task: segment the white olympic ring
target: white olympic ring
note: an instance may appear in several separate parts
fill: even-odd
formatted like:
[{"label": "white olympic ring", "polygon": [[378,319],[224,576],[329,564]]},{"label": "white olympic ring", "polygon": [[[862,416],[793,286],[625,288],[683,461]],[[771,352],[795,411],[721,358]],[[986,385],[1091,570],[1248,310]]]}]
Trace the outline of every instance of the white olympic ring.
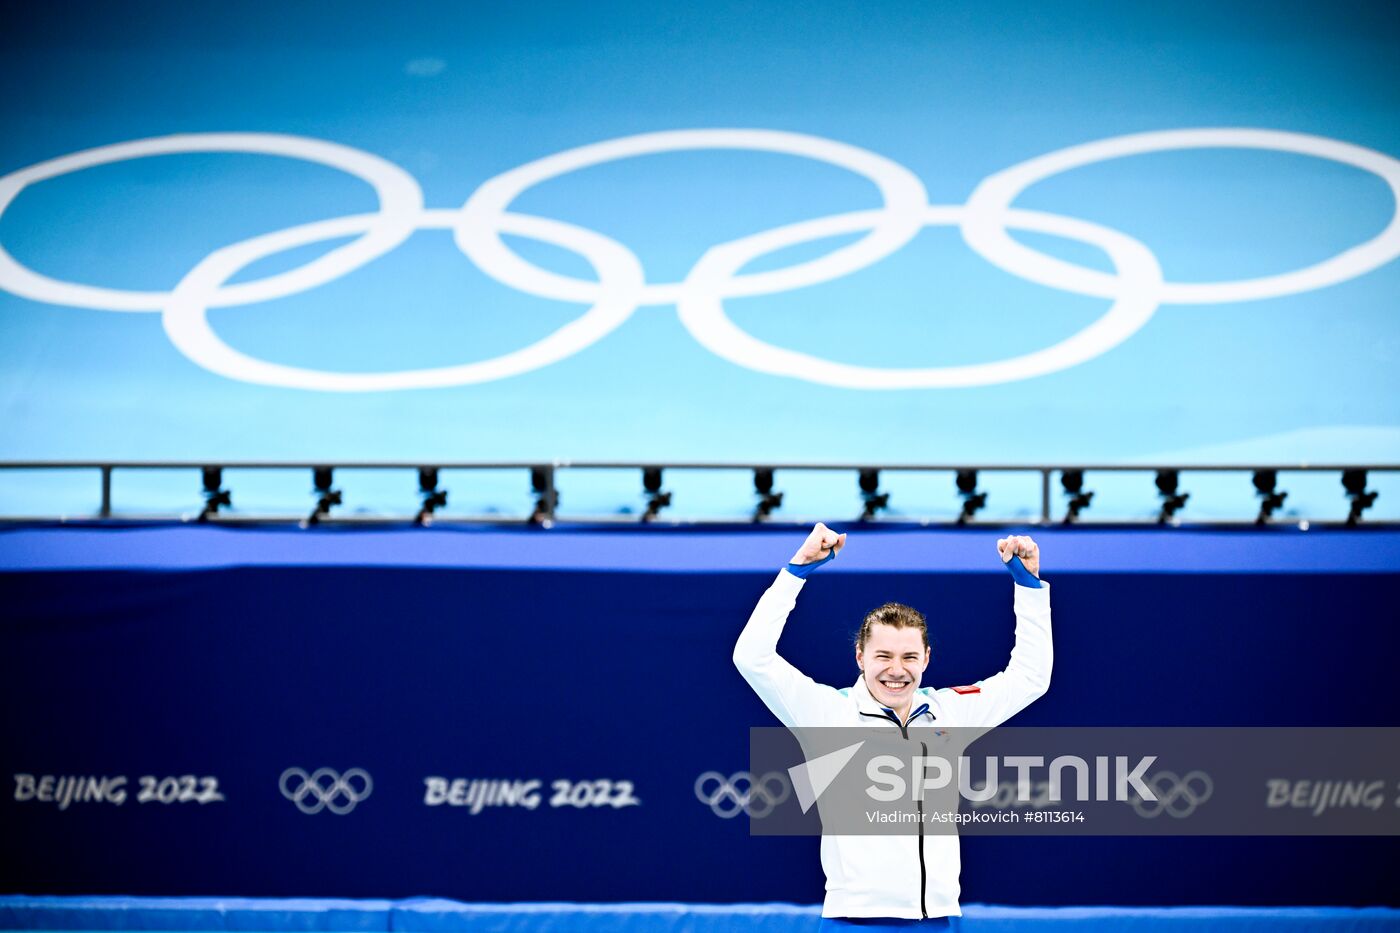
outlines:
[{"label": "white olympic ring", "polygon": [[1212,796],[1214,787],[1212,779],[1202,771],[1194,770],[1180,777],[1173,772],[1162,770],[1148,777],[1147,783],[1157,800],[1147,801],[1135,792],[1130,799],[1130,804],[1141,817],[1152,819],[1164,812],[1179,819],[1189,816]]},{"label": "white olympic ring", "polygon": [[[211,133],[172,135],[98,147],[39,163],[0,178],[0,216],[27,185],[90,167],[149,156],[201,152],[252,153],[290,157],[336,167],[373,185],[381,204],[375,220],[355,242],[334,249],[299,268],[258,280],[224,287],[209,302],[216,305],[239,305],[283,297],[324,284],[397,247],[412,233],[416,219],[423,206],[422,192],[416,181],[402,168],[371,154],[335,143],[302,137],[254,133]],[[101,310],[122,311],[160,311],[170,298],[168,293],[119,290],[59,281],[39,274],[22,266],[0,245],[0,288],[37,301]]]},{"label": "white olympic ring", "polygon": [[[1044,374],[1076,365],[1111,349],[1142,327],[1158,307],[1154,296],[1161,281],[1160,267],[1151,252],[1138,241],[1103,227],[1059,215],[1008,209],[1000,222],[1008,226],[1079,239],[1101,247],[1109,254],[1125,286],[1106,314],[1080,332],[1048,348],[1008,360],[970,365],[909,369],[885,369],[842,364],[766,344],[739,329],[724,313],[723,284],[731,273],[754,258],[790,245],[867,228],[875,221],[875,212],[858,212],[798,223],[715,247],[698,262],[686,284],[691,286],[678,304],[680,318],[692,335],[713,353],[750,369],[848,388],[890,389],[987,385]],[[968,209],[962,206],[929,206],[920,220],[923,225],[960,224]]]},{"label": "white olympic ring", "polygon": [[[825,162],[864,176],[879,188],[885,204],[877,222],[863,239],[816,259],[778,270],[731,277],[728,294],[735,297],[771,293],[829,280],[868,266],[903,247],[920,229],[918,214],[927,196],[923,183],[906,168],[886,158],[851,145],[808,135],[768,130],[736,129],[702,129],[659,132],[619,138],[572,149],[520,166],[484,182],[465,203],[456,236],[460,248],[482,269],[503,283],[538,296],[576,302],[597,301],[601,284],[557,275],[523,260],[503,243],[497,234],[495,221],[518,196],[537,184],[579,169],[630,157],[688,150],[743,150],[783,153]],[[680,299],[682,284],[648,284],[638,300],[642,305],[671,304]]]},{"label": "white olympic ring", "polygon": [[[719,817],[729,820],[744,812],[754,819],[764,819],[791,795],[791,787],[785,775],[778,772],[769,772],[756,779],[748,772],[742,771],[726,776],[716,771],[706,771],[695,780],[694,789],[697,800],[706,805]],[[713,790],[705,789],[712,784]]]},{"label": "white olympic ring", "polygon": [[[310,816],[326,808],[339,815],[347,814],[372,793],[373,785],[370,775],[361,768],[351,768],[342,775],[329,768],[321,768],[310,774],[296,766],[285,770],[279,779],[279,789],[284,797],[292,801],[300,811]],[[289,784],[289,779],[294,779],[298,782],[294,788]],[[357,779],[362,786],[357,790],[353,783]],[[308,797],[312,798],[312,802],[306,803]]]},{"label": "white olympic ring", "polygon": [[[215,373],[253,383],[329,391],[365,391],[436,387],[485,382],[547,366],[588,347],[624,322],[636,308],[634,296],[642,284],[642,269],[634,254],[604,236],[561,222],[523,215],[505,214],[496,219],[500,230],[575,250],[591,263],[605,288],[598,302],[582,316],[528,347],[488,360],[440,368],[380,373],[330,373],[270,363],[239,353],[219,338],[208,324],[206,309],[227,279],[252,262],[285,249],[371,229],[375,215],[359,215],[304,225],[254,238],[212,253],[191,271],[176,288],[162,320],[171,342],[192,361]],[[415,224],[421,228],[451,229],[455,223],[457,211],[424,211]]]},{"label": "white olympic ring", "polygon": [[[197,152],[246,152],[299,158],[341,169],[373,185],[381,204],[377,212],[325,220],[262,235],[213,251],[170,292],[127,291],[58,281],[23,266],[0,246],[0,288],[32,300],[112,311],[162,311],[165,330],[179,351],[211,372],[246,382],[328,391],[377,391],[480,383],[532,371],[579,352],[621,325],[639,306],[674,303],[683,324],[701,344],[727,360],[759,371],[837,386],[873,389],[986,385],[1029,378],[1074,366],[1109,350],[1139,330],[1162,304],[1253,300],[1321,288],[1373,270],[1400,255],[1400,207],[1380,235],[1313,266],[1269,277],[1218,283],[1164,283],[1159,263],[1147,247],[1127,235],[1084,220],[1011,207],[1026,187],[1061,171],[1132,154],[1190,148],[1245,148],[1294,152],[1338,161],[1372,172],[1387,183],[1400,206],[1400,159],[1347,143],[1295,133],[1242,129],[1197,129],[1146,133],[1100,140],[1029,160],[984,179],[965,205],[929,205],[922,181],[900,165],[864,149],[817,137],[768,130],[698,129],[643,134],[582,146],[526,164],[488,180],[458,209],[424,209],[421,189],[406,171],[376,156],[334,143],[285,135],[249,133],[184,134],[102,146],[33,165],[0,178],[0,215],[28,185],[90,167],[147,156]],[[1046,349],[1001,361],[959,366],[889,369],[842,364],[770,345],[740,330],[725,314],[724,300],[813,285],[858,271],[903,247],[927,225],[958,225],[967,244],[994,265],[1033,282],[1113,301],[1106,313],[1086,329]],[[535,296],[591,305],[581,316],[530,346],[491,359],[431,369],[376,373],[332,373],[276,364],[241,354],[218,338],[207,321],[207,310],[286,297],[342,276],[388,253],[418,229],[449,229],[463,253],[494,279]],[[604,162],[656,153],[711,149],[777,152],[828,162],[868,178],[881,192],[883,207],[799,222],[712,246],[680,283],[648,283],[640,261],[630,249],[594,230],[507,210],[519,194],[549,179]],[[1008,229],[1030,230],[1087,242],[1107,251],[1116,271],[1107,274],[1055,259],[1012,241]],[[502,233],[541,240],[578,253],[594,267],[597,282],[555,274],[527,262],[503,243]],[[294,247],[353,234],[359,237],[297,268],[253,281],[227,285],[229,278],[254,261]],[[865,236],[816,259],[760,273],[739,273],[747,261],[787,246],[864,230]]]},{"label": "white olympic ring", "polygon": [[1244,129],[1191,129],[1153,132],[1109,138],[1049,153],[996,173],[979,184],[967,202],[968,216],[961,229],[968,245],[992,263],[1023,278],[1060,289],[1105,298],[1117,296],[1120,282],[1115,277],[1051,257],[1012,240],[1000,220],[1017,196],[1033,184],[1067,170],[1123,156],[1173,150],[1207,148],[1241,148],[1300,153],[1351,165],[1379,176],[1389,187],[1397,206],[1386,228],[1372,239],[1317,264],[1285,274],[1231,282],[1193,283],[1164,283],[1159,299],[1162,303],[1193,304],[1257,300],[1319,289],[1369,272],[1400,255],[1400,160],[1356,145],[1322,137],[1279,131]]}]

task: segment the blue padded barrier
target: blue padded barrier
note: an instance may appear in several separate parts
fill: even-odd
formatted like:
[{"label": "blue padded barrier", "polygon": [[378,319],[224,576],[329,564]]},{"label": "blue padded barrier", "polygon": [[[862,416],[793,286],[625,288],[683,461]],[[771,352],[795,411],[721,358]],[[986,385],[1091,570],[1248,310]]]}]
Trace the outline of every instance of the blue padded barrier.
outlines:
[{"label": "blue padded barrier", "polygon": [[722,905],[657,902],[602,904],[541,903],[537,904],[470,904],[449,900],[425,899],[398,903],[391,911],[390,929],[407,933],[453,933],[465,930],[499,933],[690,933],[727,933],[733,931],[752,933],[816,933],[820,907],[783,904],[756,904]]},{"label": "blue padded barrier", "polygon": [[1143,908],[1099,907],[1026,908],[974,905],[966,908],[962,933],[1030,933],[1048,928],[1072,930],[1076,933],[1161,933],[1190,930],[1227,931],[1231,933],[1272,933],[1279,930],[1295,933],[1306,931],[1375,931],[1400,929],[1400,910],[1389,908],[1288,907],[1282,908],[1200,907]]},{"label": "blue padded barrier", "polygon": [[[820,907],[783,904],[712,905],[669,903],[574,904],[570,903],[472,904],[443,899],[367,900],[114,897],[48,897],[0,896],[0,930],[94,930],[383,931],[410,933],[457,933],[464,930],[503,933],[813,933]],[[967,905],[959,928],[966,933],[1037,933],[1042,929],[1073,927],[1075,933],[1158,933],[1206,929],[1228,933],[1262,933],[1266,931],[1357,933],[1400,930],[1400,910],[1389,908],[1283,907],[1279,908],[1197,907],[1151,908],[1082,907],[1032,908]]]},{"label": "blue padded barrier", "polygon": [[0,895],[0,929],[189,931],[204,930],[255,931],[338,931],[342,933],[376,933],[389,930],[388,920],[395,903],[387,900],[296,898],[183,898],[112,896],[87,897]]},{"label": "blue padded barrier", "polygon": [[[455,933],[466,930],[499,933],[765,933],[816,933],[821,908],[779,904],[711,905],[664,903],[612,904],[464,904],[449,900],[402,903],[392,909],[391,929],[411,933]],[[965,905],[963,918],[956,925],[960,933],[1037,933],[1044,928],[1071,929],[1076,933],[1163,933],[1206,929],[1228,933],[1263,933],[1267,931],[1375,931],[1400,929],[1400,910],[1385,908],[1238,908],[1220,907],[1138,908],[1090,907],[1029,908]]]}]

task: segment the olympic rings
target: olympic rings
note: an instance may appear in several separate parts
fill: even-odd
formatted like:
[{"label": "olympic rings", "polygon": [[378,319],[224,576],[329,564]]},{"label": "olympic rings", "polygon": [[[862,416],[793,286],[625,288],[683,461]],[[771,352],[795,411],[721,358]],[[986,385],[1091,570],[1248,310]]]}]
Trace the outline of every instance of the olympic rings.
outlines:
[{"label": "olympic rings", "polygon": [[330,768],[320,768],[310,774],[297,766],[285,770],[279,778],[279,789],[283,796],[294,803],[304,814],[313,815],[326,808],[339,815],[347,814],[372,793],[373,783],[370,775],[361,768],[350,768],[342,775]]},{"label": "olympic rings", "polygon": [[[173,135],[98,147],[39,163],[0,178],[0,216],[27,185],[90,167],[154,155],[202,152],[236,152],[287,156],[338,168],[373,185],[381,206],[362,238],[329,252],[304,266],[263,279],[225,287],[209,299],[213,305],[239,305],[283,297],[324,284],[396,248],[410,235],[423,204],[421,189],[411,175],[396,165],[371,154],[332,142],[286,135],[250,133],[211,133]],[[21,265],[0,245],[0,288],[36,301],[109,311],[160,311],[171,296],[166,293],[109,289],[51,279]]]},{"label": "olympic rings", "polygon": [[754,819],[764,819],[791,795],[791,787],[786,777],[779,772],[770,772],[758,777],[746,771],[735,772],[727,777],[718,771],[707,771],[698,776],[694,784],[694,792],[699,802],[710,807],[714,814],[724,819],[731,819],[744,812]]},{"label": "olympic rings", "polygon": [[1194,770],[1181,777],[1170,771],[1163,770],[1149,777],[1146,783],[1156,799],[1150,802],[1145,800],[1135,791],[1128,802],[1141,817],[1152,819],[1165,812],[1175,818],[1181,819],[1190,816],[1202,804],[1208,801],[1213,794],[1214,784],[1209,775],[1199,770]]},{"label": "olympic rings", "polygon": [[[193,269],[176,288],[161,320],[172,343],[194,362],[215,373],[253,383],[325,391],[367,391],[435,387],[486,382],[539,368],[557,362],[591,345],[623,323],[636,308],[635,296],[642,284],[642,269],[634,254],[604,236],[561,222],[523,215],[504,214],[497,218],[499,230],[575,250],[586,258],[598,274],[603,287],[600,299],[582,316],[528,347],[488,360],[440,368],[380,373],[331,373],[276,364],[246,356],[224,343],[208,324],[206,309],[227,279],[252,262],[282,250],[373,229],[376,215],[357,215],[299,226],[259,237],[214,252]],[[424,211],[417,220],[418,227],[450,229],[456,221],[457,211]]]},{"label": "olympic rings", "polygon": [[[756,257],[795,244],[867,228],[876,221],[875,212],[857,212],[789,225],[713,248],[695,265],[677,309],[682,322],[700,343],[717,355],[753,370],[847,388],[882,389],[979,386],[1023,379],[1067,368],[1108,351],[1142,327],[1157,309],[1155,295],[1161,284],[1161,271],[1153,254],[1136,240],[1098,225],[1058,215],[1007,208],[1000,222],[1006,226],[1069,237],[1097,245],[1108,253],[1118,272],[1121,293],[1104,316],[1068,339],[1040,351],[992,363],[912,369],[883,369],[842,364],[767,344],[740,330],[725,314],[722,297],[728,275]],[[969,209],[963,206],[929,206],[921,219],[926,226],[962,223]]]},{"label": "olympic rings", "polygon": [[[868,266],[903,247],[920,229],[918,213],[927,196],[923,183],[912,172],[895,162],[857,147],[813,136],[769,130],[703,129],[652,133],[620,138],[572,149],[518,167],[484,182],[465,204],[456,234],[459,246],[479,267],[505,284],[542,297],[571,301],[597,301],[600,284],[558,275],[526,262],[499,240],[494,221],[521,193],[540,183],[578,169],[629,157],[687,150],[730,149],[785,153],[826,162],[864,176],[880,188],[885,208],[865,238],[817,259],[769,272],[732,277],[729,294],[734,297],[775,292],[833,279]],[[638,300],[642,305],[671,304],[680,298],[680,284],[648,285]]]},{"label": "olympic rings", "polygon": [[[1172,130],[1109,138],[1040,156],[987,177],[964,205],[929,205],[923,183],[910,170],[865,149],[813,136],[760,129],[693,129],[642,134],[585,145],[528,163],[487,180],[457,209],[425,209],[419,184],[401,168],[371,154],[326,141],[276,134],[240,133],[183,134],[102,146],[39,163],[0,178],[0,216],[29,184],[99,165],[148,156],[198,152],[245,152],[303,159],[340,169],[374,186],[380,210],[296,226],[217,249],[194,267],[171,292],[128,291],[54,280],[22,265],[0,246],[0,288],[36,301],[113,311],[161,311],[166,334],[190,360],[219,375],[247,382],[322,391],[380,391],[483,383],[546,367],[590,346],[624,323],[639,306],[674,304],[683,325],[701,344],[724,359],[758,371],[848,388],[887,389],[979,386],[1014,381],[1063,370],[1103,354],[1132,336],[1164,303],[1193,304],[1269,298],[1329,286],[1372,270],[1400,256],[1400,206],[1381,234],[1312,266],[1268,277],[1217,283],[1165,283],[1159,263],[1147,246],[1125,234],[1076,218],[1012,208],[1024,189],[1059,172],[1126,155],[1194,148],[1238,148],[1294,152],[1352,165],[1381,177],[1400,205],[1400,160],[1347,142],[1282,131],[1239,129]],[[1040,284],[1113,301],[1103,317],[1049,348],[1008,359],[962,366],[887,369],[839,363],[764,343],[739,329],[725,314],[724,300],[808,286],[854,273],[899,250],[928,225],[957,225],[969,247],[1003,270]],[[527,294],[591,306],[579,317],[526,348],[485,360],[438,368],[380,373],[332,373],[277,364],[244,355],[220,340],[208,323],[207,310],[286,297],[333,280],[377,259],[421,229],[450,229],[459,248],[488,275]],[[882,207],[803,221],[710,247],[681,282],[651,284],[632,250],[594,230],[507,210],[517,196],[546,180],[604,162],[656,153],[715,149],[777,152],[826,162],[868,178],[881,191]],[[1012,241],[1008,229],[1030,230],[1091,243],[1109,254],[1115,272],[1103,273],[1059,260]],[[597,282],[556,274],[531,264],[505,246],[502,233],[553,243],[584,256],[597,274]],[[358,237],[297,268],[253,281],[227,284],[243,267],[280,251],[344,236]],[[761,273],[739,273],[748,261],[783,247],[863,230],[864,237],[813,260]]]},{"label": "olympic rings", "polygon": [[1400,256],[1400,160],[1359,146],[1322,137],[1279,131],[1240,129],[1189,129],[1120,136],[1068,148],[1029,160],[988,177],[974,191],[967,203],[968,214],[961,231],[969,246],[991,262],[1016,275],[1048,286],[1109,299],[1118,295],[1119,279],[1048,256],[1012,240],[999,220],[1017,196],[1034,183],[1070,169],[1123,156],[1171,150],[1206,148],[1246,148],[1298,153],[1328,159],[1360,168],[1379,176],[1389,187],[1397,205],[1386,228],[1374,238],[1313,266],[1283,274],[1233,282],[1195,283],[1164,283],[1159,299],[1164,303],[1193,304],[1258,300],[1313,290],[1359,276]]}]

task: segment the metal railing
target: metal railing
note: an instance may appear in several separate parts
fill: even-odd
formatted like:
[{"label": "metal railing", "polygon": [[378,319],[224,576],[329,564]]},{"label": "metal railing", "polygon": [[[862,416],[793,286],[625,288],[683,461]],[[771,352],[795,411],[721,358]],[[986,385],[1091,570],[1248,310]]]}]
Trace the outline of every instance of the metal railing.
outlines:
[{"label": "metal railing", "polygon": [[[1086,487],[1085,473],[1151,473],[1160,503],[1155,525],[1257,526],[1274,524],[1395,526],[1395,521],[1365,521],[1379,494],[1366,488],[1371,473],[1400,473],[1400,465],[1158,465],[1074,464],[1029,466],[1021,464],[889,464],[579,462],[558,460],[549,462],[413,462],[159,461],[0,461],[0,470],[96,471],[101,486],[100,507],[95,515],[76,516],[81,521],[173,519],[169,516],[119,515],[113,502],[112,477],[118,471],[150,470],[199,471],[204,492],[198,510],[177,519],[229,523],[361,524],[410,521],[424,526],[435,521],[530,523],[547,527],[558,521],[657,522],[673,504],[673,494],[663,487],[666,470],[750,472],[756,503],[751,512],[725,519],[690,519],[686,523],[782,522],[783,492],[775,487],[776,471],[850,472],[858,483],[861,521],[886,521],[892,494],[881,489],[882,473],[952,473],[962,508],[956,517],[936,520],[940,524],[957,525],[986,522],[977,515],[985,510],[989,494],[978,487],[981,472],[1036,474],[1040,477],[1040,511],[1033,523],[1072,525],[1082,522],[1096,493]],[[490,515],[443,518],[436,513],[446,506],[448,491],[439,485],[441,471],[527,471],[535,504],[527,517],[505,518]],[[232,505],[232,490],[223,487],[225,470],[297,470],[311,472],[315,505],[308,515],[231,516],[227,511]],[[560,474],[587,470],[639,471],[646,510],[638,516],[560,516]],[[370,517],[334,514],[346,503],[335,485],[336,470],[416,471],[420,487],[416,509],[395,515]],[[1182,473],[1232,473],[1248,475],[1259,503],[1258,513],[1232,520],[1184,521],[1182,515],[1191,494],[1180,489]],[[1277,488],[1280,472],[1338,473],[1348,512],[1345,520],[1284,522],[1275,517],[1289,493]],[[0,515],[0,521],[73,520],[73,515]],[[1153,524],[1142,519],[1094,519],[1093,526]],[[1054,508],[1053,478],[1057,476],[1066,501],[1062,515]],[[897,521],[933,524],[933,519],[906,515]]]}]

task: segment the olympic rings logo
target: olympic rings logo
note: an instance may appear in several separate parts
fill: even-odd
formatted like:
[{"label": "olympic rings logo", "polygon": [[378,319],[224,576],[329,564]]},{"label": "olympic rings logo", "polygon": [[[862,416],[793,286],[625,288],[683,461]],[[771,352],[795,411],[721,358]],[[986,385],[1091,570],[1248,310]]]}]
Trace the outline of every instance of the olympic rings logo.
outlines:
[{"label": "olympic rings logo", "polygon": [[778,772],[769,772],[756,779],[750,772],[741,771],[727,776],[715,771],[707,771],[697,778],[694,787],[696,798],[721,818],[731,819],[743,812],[756,819],[764,819],[791,795],[791,787],[786,777]]},{"label": "olympic rings logo", "polygon": [[326,809],[340,815],[347,814],[372,793],[373,785],[370,775],[361,768],[351,768],[342,775],[329,768],[321,768],[310,774],[300,768],[292,767],[283,772],[279,780],[279,788],[283,796],[292,801],[302,813],[311,815]]},{"label": "olympic rings logo", "polygon": [[1147,785],[1156,797],[1156,801],[1147,801],[1135,793],[1130,799],[1131,806],[1142,817],[1152,819],[1164,812],[1176,818],[1184,818],[1194,813],[1197,807],[1209,800],[1213,793],[1213,780],[1202,771],[1194,770],[1181,777],[1170,771],[1159,771],[1147,779]]},{"label": "olympic rings logo", "polygon": [[[324,391],[382,391],[487,383],[551,365],[585,349],[623,324],[641,306],[674,305],[682,323],[701,345],[728,361],[756,371],[839,387],[862,389],[969,387],[1017,381],[1066,369],[1108,352],[1141,329],[1161,305],[1249,301],[1301,293],[1355,278],[1400,256],[1400,210],[1377,236],[1306,268],[1259,278],[1210,283],[1165,281],[1157,258],[1145,244],[1121,232],[1075,218],[1012,207],[1016,198],[1032,185],[1074,168],[1139,154],[1206,148],[1269,150],[1307,155],[1358,167],[1383,179],[1400,205],[1400,162],[1386,154],[1324,137],[1272,130],[1209,128],[1149,132],[1100,140],[1042,155],[988,176],[961,205],[930,205],[923,182],[905,167],[865,149],[815,136],[761,129],[693,129],[649,133],[593,143],[530,162],[484,182],[460,208],[426,208],[419,184],[401,168],[377,156],[332,142],[279,134],[241,133],[181,134],[104,146],[45,161],[0,178],[0,215],[27,186],[91,167],[155,155],[202,152],[257,153],[306,160],[342,170],[374,186],[380,210],[299,225],[217,249],[193,267],[171,292],[129,291],[55,280],[18,263],[0,244],[0,288],[34,301],[119,312],[159,312],[169,340],[191,361],[227,378],[258,384]],[[724,300],[801,288],[856,273],[902,248],[926,226],[955,226],[973,251],[1007,272],[1046,286],[1112,301],[1106,312],[1086,328],[1050,347],[1006,359],[969,365],[891,369],[846,364],[772,345],[740,329],[727,315]],[[527,347],[484,360],[445,367],[377,373],[339,373],[276,364],[243,354],[223,341],[208,323],[208,310],[282,298],[327,283],[383,256],[422,229],[450,230],[459,249],[489,277],[533,296],[590,306],[583,315]],[[715,149],[779,153],[835,165],[872,181],[881,194],[881,207],[799,222],[712,246],[680,282],[651,283],[632,250],[603,234],[560,221],[508,210],[518,197],[543,182],[591,166],[650,154]],[[1013,240],[1011,230],[1032,231],[1087,243],[1107,252],[1115,271],[1106,274],[1052,257]],[[561,275],[528,262],[502,240],[503,234],[549,243],[579,254],[592,266],[598,281]],[[229,281],[252,263],[288,249],[350,236],[356,239],[294,269],[235,285]],[[762,272],[740,273],[746,263],[786,247],[853,232],[861,238],[812,260]]]}]

